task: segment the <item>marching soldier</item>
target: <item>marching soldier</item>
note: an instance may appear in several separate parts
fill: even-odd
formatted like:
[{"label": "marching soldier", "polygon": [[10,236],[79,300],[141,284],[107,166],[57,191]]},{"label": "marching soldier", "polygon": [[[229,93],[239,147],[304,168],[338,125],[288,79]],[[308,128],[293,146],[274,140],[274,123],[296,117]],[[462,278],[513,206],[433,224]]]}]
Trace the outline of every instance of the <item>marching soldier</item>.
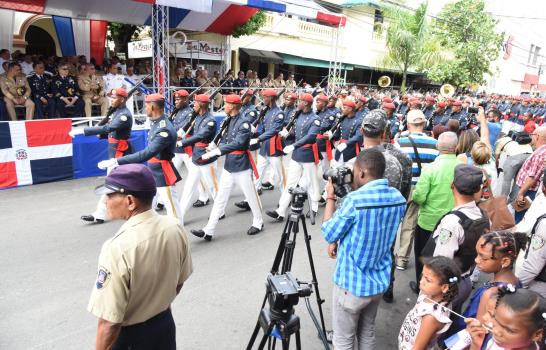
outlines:
[{"label": "marching soldier", "polygon": [[156,93],[145,96],[145,107],[146,113],[151,122],[146,148],[138,152],[118,158],[112,158],[98,163],[99,169],[105,169],[125,164],[148,162],[148,165],[153,174],[157,188],[157,193],[156,200],[165,205],[168,215],[177,219],[183,224],[177,195],[175,189],[175,185],[181,178],[178,172],[172,162],[177,137],[176,132],[171,122],[164,113],[164,96]]},{"label": "marching soldier", "polygon": [[335,115],[339,113],[340,113],[340,109],[336,107],[337,98],[338,97],[334,95],[330,95],[329,98],[327,106],[327,110],[332,114]]},{"label": "marching soldier", "polygon": [[444,116],[445,118],[446,103],[445,101],[441,101],[437,103],[436,108],[431,117],[429,120],[430,121],[427,125],[427,130],[431,131],[433,127],[439,124],[443,124]]},{"label": "marching soldier", "polygon": [[[84,136],[99,135],[103,136],[108,135],[108,158],[111,159],[119,158],[129,154],[133,151],[129,141],[133,122],[133,118],[129,110],[127,109],[126,104],[128,94],[126,90],[122,88],[111,90],[112,106],[115,110],[107,123],[101,126],[89,127],[83,129]],[[102,223],[108,219],[104,196],[99,199],[95,212],[90,215],[85,215],[81,216],[81,220],[88,223]],[[73,130],[68,133],[72,137],[80,133],[78,130]],[[106,169],[108,174],[114,168],[110,167]]]},{"label": "marching soldier", "polygon": [[26,77],[21,72],[21,66],[15,62],[10,62],[7,66],[6,76],[1,81],[1,89],[4,97],[5,106],[12,122],[17,120],[15,109],[15,106],[24,106],[26,109],[26,120],[30,120],[33,119],[35,106],[30,98],[31,90]]},{"label": "marching soldier", "polygon": [[178,131],[178,136],[182,138],[181,148],[192,147],[192,161],[195,167],[189,168],[187,177],[180,202],[182,221],[187,211],[196,192],[197,186],[200,182],[205,186],[210,196],[214,200],[218,190],[218,185],[216,177],[216,163],[215,159],[202,160],[201,156],[206,153],[206,149],[212,141],[215,135],[216,129],[216,120],[209,112],[209,107],[210,99],[208,95],[204,94],[195,95],[193,110],[197,115],[194,120],[192,127],[190,127],[191,134],[187,135],[181,130]]},{"label": "marching soldier", "polygon": [[54,96],[57,112],[61,118],[66,117],[66,107],[70,107],[73,106],[73,117],[77,118],[81,118],[83,115],[84,104],[80,98],[78,85],[76,79],[68,74],[70,68],[65,63],[58,66],[58,75],[53,78],[52,85],[52,92]]},{"label": "marching soldier", "polygon": [[252,103],[252,97],[254,93],[254,89],[245,89],[241,91],[242,106],[241,104],[240,114],[247,119],[252,123],[256,118],[258,114],[256,110],[256,106]]},{"label": "marching soldier", "polygon": [[322,156],[321,165],[322,171],[323,173],[330,168],[330,162],[333,158],[332,148],[332,143],[328,137],[323,134],[331,129],[336,119],[336,115],[332,114],[332,109],[328,109],[327,106],[329,99],[327,95],[321,94],[315,99],[316,115],[320,118],[321,126],[320,132],[317,136],[317,142],[318,149]]},{"label": "marching soldier", "polygon": [[240,113],[241,99],[239,95],[232,94],[224,97],[226,118],[231,118],[221,141],[218,146],[212,144],[207,148],[208,152],[202,155],[202,159],[206,161],[225,155],[224,170],[220,179],[219,188],[207,225],[201,230],[191,230],[192,234],[207,241],[211,241],[218,221],[222,217],[233,186],[237,184],[244,194],[253,215],[253,222],[246,234],[254,235],[263,230],[263,221],[260,201],[252,181],[252,171],[256,178],[259,178],[249,148],[250,134],[250,124]]},{"label": "marching soldier", "polygon": [[360,152],[360,145],[363,141],[362,135],[359,131],[363,118],[356,118],[355,111],[356,106],[355,102],[350,99],[345,99],[343,102],[343,121],[333,135],[331,130],[328,132],[327,136],[333,140],[337,140],[338,144],[336,148],[334,162],[333,160],[332,168],[341,167],[348,163],[352,168],[352,164]]},{"label": "marching soldier", "polygon": [[84,108],[86,117],[89,118],[92,116],[92,104],[95,103],[100,104],[101,116],[105,116],[108,108],[108,100],[105,95],[104,80],[95,74],[95,66],[92,64],[85,64],[84,73],[78,77],[78,83],[79,87],[83,93]]},{"label": "marching soldier", "polygon": [[[175,102],[175,107],[178,111],[172,120],[173,125],[177,133],[184,133],[180,130],[189,123],[194,111],[188,104],[188,98],[189,94],[187,90],[182,89],[175,92],[174,96]],[[196,166],[192,161],[192,146],[181,147],[182,140],[179,136],[175,150],[175,156],[173,159],[173,163],[179,172],[181,174],[182,164],[184,164],[189,174],[190,169],[198,170],[194,169]],[[208,193],[204,190],[204,186],[200,183],[198,186],[198,190],[199,196],[196,202],[193,203],[193,207],[199,207],[206,206],[209,202],[209,198]]]},{"label": "marching soldier", "polygon": [[[297,110],[297,106],[296,102],[298,98],[297,94],[292,92],[292,93],[289,92],[284,94],[285,98],[284,115],[285,115],[283,127],[286,127],[291,117]],[[284,138],[284,146],[290,145],[294,143],[294,134],[290,134]],[[290,158],[292,155],[287,155],[286,159]],[[286,164],[283,164],[285,168],[285,174],[286,172]]]},{"label": "marching soldier", "polygon": [[459,130],[464,130],[467,128],[468,122],[466,116],[467,115],[462,112],[462,102],[459,100],[457,100],[452,103],[452,106],[451,113],[446,115],[442,123],[445,127],[447,125],[448,121],[452,119],[460,121],[459,122],[459,126],[460,124]]},{"label": "marching soldier", "polygon": [[55,104],[51,90],[51,78],[45,74],[45,67],[43,62],[38,62],[33,65],[34,69],[34,74],[28,78],[29,84],[32,92],[32,96],[35,107],[35,112],[36,118],[41,119],[45,118],[45,112],[47,109],[47,118],[55,118]]},{"label": "marching soldier", "polygon": [[400,103],[397,107],[394,113],[397,114],[401,114],[405,116],[409,110],[410,108],[410,106],[408,102],[409,98],[409,96],[407,95],[403,95]]},{"label": "marching soldier", "polygon": [[[384,103],[383,104],[383,109],[387,115],[387,119],[389,127],[391,138],[393,138],[398,134],[400,127],[400,122],[394,113],[396,107],[395,106],[393,102],[386,102]],[[389,98],[387,101],[392,99]]]},{"label": "marching soldier", "polygon": [[360,95],[356,101],[355,100],[356,106],[356,111],[355,113],[357,118],[362,119],[368,114],[370,110],[369,109],[367,105],[368,101],[368,100],[364,95]]},{"label": "marching soldier", "polygon": [[434,112],[434,105],[436,101],[434,97],[429,95],[425,97],[425,105],[422,110],[422,111],[426,118],[426,120],[429,120],[432,116]]},{"label": "marching soldier", "polygon": [[300,181],[304,180],[308,191],[311,207],[312,215],[316,216],[318,209],[318,203],[320,198],[319,177],[319,165],[321,156],[316,143],[316,137],[320,130],[320,120],[312,110],[313,96],[308,93],[304,93],[299,96],[298,107],[301,113],[296,120],[292,130],[283,129],[280,134],[282,137],[286,137],[292,131],[295,136],[295,143],[284,148],[283,152],[287,154],[292,152],[292,159],[289,166],[286,186],[280,198],[278,208],[274,211],[266,211],[266,214],[277,221],[283,221],[291,200],[291,194],[288,192],[290,188],[295,187]]}]

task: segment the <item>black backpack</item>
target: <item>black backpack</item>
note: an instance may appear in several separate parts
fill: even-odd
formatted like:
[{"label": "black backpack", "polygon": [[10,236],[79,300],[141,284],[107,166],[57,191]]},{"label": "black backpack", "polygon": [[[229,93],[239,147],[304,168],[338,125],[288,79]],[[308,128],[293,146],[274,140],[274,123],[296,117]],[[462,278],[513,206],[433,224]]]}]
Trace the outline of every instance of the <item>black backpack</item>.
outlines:
[{"label": "black backpack", "polygon": [[[462,244],[454,255],[454,260],[462,271],[465,272],[474,266],[477,254],[475,246],[480,237],[490,229],[490,223],[488,215],[484,210],[480,208],[482,217],[474,220],[468,218],[465,214],[458,210],[454,210],[446,214],[441,218],[433,231],[434,232],[441,221],[446,215],[453,214],[459,217],[459,223],[463,229],[465,238]],[[421,253],[421,256],[426,257],[432,257],[436,246],[436,242],[433,237],[433,235],[431,235]]]}]

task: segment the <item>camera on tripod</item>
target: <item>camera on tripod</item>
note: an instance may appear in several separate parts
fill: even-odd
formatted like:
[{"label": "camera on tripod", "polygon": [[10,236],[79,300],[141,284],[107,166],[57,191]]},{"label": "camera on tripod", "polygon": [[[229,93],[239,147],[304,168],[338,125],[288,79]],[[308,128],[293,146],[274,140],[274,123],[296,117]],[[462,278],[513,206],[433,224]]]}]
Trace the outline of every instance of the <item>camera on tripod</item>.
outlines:
[{"label": "camera on tripod", "polygon": [[289,272],[284,273],[286,274],[277,275],[269,274],[267,278],[267,283],[268,301],[272,317],[290,312],[294,306],[298,304],[300,297],[307,297],[311,295],[312,291],[311,286],[308,284],[298,282],[296,278]]},{"label": "camera on tripod", "polygon": [[292,197],[291,202],[291,208],[292,212],[296,214],[300,214],[303,210],[304,204],[308,197],[307,193],[305,189],[299,186],[295,186],[297,187],[290,187],[288,190]]},{"label": "camera on tripod", "polygon": [[341,198],[348,194],[348,193],[352,191],[352,187],[351,186],[353,182],[353,174],[350,168],[346,167],[340,167],[336,168],[332,168],[326,171],[323,175],[323,179],[327,181],[331,178],[334,186],[334,192],[337,197]]}]

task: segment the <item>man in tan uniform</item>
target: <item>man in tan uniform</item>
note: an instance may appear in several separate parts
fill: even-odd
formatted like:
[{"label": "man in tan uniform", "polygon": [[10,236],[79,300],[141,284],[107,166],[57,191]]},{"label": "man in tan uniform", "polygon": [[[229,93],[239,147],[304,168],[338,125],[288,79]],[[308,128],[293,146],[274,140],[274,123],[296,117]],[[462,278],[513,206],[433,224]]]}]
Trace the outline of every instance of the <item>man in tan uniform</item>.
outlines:
[{"label": "man in tan uniform", "polygon": [[192,261],[186,233],[176,220],[170,217],[158,215],[152,208],[152,202],[156,192],[156,184],[150,170],[144,164],[129,164],[119,166],[111,171],[105,180],[105,184],[96,188],[95,192],[100,195],[106,195],[106,204],[109,218],[127,220],[114,236],[103,244],[99,258],[97,278],[89,301],[88,310],[99,319],[96,340],[96,349],[176,349],[175,325],[170,308],[171,304],[192,272]]},{"label": "man in tan uniform", "polygon": [[13,122],[17,119],[15,110],[15,106],[25,106],[26,110],[26,119],[29,120],[33,119],[35,106],[33,101],[30,98],[31,90],[27,78],[21,72],[21,66],[17,63],[13,62],[8,64],[7,69],[6,76],[1,79],[1,89],[4,96],[4,100],[8,114]]},{"label": "man in tan uniform", "polygon": [[108,109],[108,100],[105,96],[104,79],[101,77],[96,75],[95,66],[92,64],[86,64],[84,68],[83,74],[78,77],[78,84],[83,96],[83,100],[85,104],[84,108],[86,117],[89,118],[92,116],[92,104],[95,103],[99,104],[101,109],[101,116],[105,116]]}]

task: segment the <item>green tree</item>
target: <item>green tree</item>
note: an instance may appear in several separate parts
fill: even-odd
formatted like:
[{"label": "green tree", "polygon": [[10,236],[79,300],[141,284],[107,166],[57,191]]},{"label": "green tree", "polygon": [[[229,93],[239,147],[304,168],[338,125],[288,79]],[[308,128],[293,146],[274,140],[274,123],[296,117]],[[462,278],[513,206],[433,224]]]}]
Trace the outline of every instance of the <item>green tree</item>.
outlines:
[{"label": "green tree", "polygon": [[135,25],[112,22],[109,25],[109,32],[108,39],[114,41],[115,47],[115,52],[123,52],[127,53],[128,46],[128,42],[137,37],[140,32],[144,29],[144,27]]},{"label": "green tree", "polygon": [[504,34],[495,32],[497,21],[485,12],[485,4],[483,0],[458,0],[445,5],[432,24],[432,34],[451,58],[436,65],[427,73],[429,78],[440,83],[449,83],[456,87],[465,87],[475,83],[481,84],[485,82],[484,75],[493,73],[490,70],[491,62],[497,59],[501,50]]},{"label": "green tree", "polygon": [[407,73],[410,68],[420,71],[425,71],[437,62],[442,59],[442,53],[439,49],[438,45],[430,40],[429,27],[426,14],[428,3],[424,2],[415,11],[411,11],[398,7],[388,7],[384,9],[385,16],[388,20],[386,31],[386,52],[378,64],[384,68],[394,68],[402,73],[402,81],[401,90],[405,93],[406,85]]},{"label": "green tree", "polygon": [[265,24],[266,18],[265,12],[260,10],[251,17],[244,23],[234,29],[231,35],[236,38],[247,35],[251,35],[255,33]]}]

